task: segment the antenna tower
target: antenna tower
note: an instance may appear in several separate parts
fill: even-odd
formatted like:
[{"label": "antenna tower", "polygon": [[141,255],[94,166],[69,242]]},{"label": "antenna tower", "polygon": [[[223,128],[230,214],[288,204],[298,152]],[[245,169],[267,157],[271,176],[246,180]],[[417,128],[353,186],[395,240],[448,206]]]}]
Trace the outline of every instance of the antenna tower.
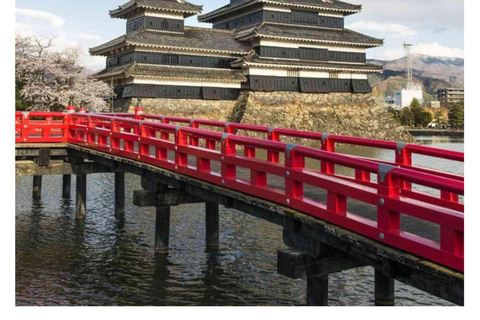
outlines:
[{"label": "antenna tower", "polygon": [[410,44],[404,44],[405,52],[407,60],[407,64],[406,68],[407,72],[407,83],[406,88],[409,89],[413,88],[414,87],[413,78],[413,62],[411,52],[411,47],[414,45]]}]

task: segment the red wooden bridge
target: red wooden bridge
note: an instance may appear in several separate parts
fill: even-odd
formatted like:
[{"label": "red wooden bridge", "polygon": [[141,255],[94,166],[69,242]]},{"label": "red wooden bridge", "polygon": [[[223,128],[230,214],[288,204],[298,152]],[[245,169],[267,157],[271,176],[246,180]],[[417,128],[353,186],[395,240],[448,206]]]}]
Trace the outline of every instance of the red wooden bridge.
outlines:
[{"label": "red wooden bridge", "polygon": [[[163,169],[177,175],[233,191],[291,209],[352,233],[377,244],[407,254],[425,265],[434,266],[437,273],[447,274],[450,280],[454,274],[456,284],[461,283],[461,298],[438,294],[444,298],[459,304],[463,303],[464,242],[464,205],[461,200],[464,193],[464,177],[417,166],[412,161],[413,155],[429,156],[433,163],[446,160],[464,162],[463,153],[410,144],[366,139],[244,124],[144,114],[140,107],[135,114],[92,114],[86,113],[16,112],[15,120],[16,148],[25,146],[65,144],[75,149],[124,160]],[[352,156],[335,152],[338,144],[370,147],[391,151],[391,161]],[[401,219],[407,215],[433,226],[439,230],[438,241],[402,230]],[[347,203],[353,199],[376,212],[376,219],[370,219],[350,209]],[[350,176],[336,172],[336,166],[349,168],[355,173]],[[308,195],[320,190],[326,193],[326,202]],[[308,168],[305,160],[318,162],[318,168]],[[273,185],[268,182],[271,176],[282,183]],[[302,143],[292,144],[281,141],[293,139]],[[238,175],[238,169],[246,170],[247,175]],[[319,148],[308,147],[306,142],[312,143]],[[435,192],[419,191],[426,188]]]}]

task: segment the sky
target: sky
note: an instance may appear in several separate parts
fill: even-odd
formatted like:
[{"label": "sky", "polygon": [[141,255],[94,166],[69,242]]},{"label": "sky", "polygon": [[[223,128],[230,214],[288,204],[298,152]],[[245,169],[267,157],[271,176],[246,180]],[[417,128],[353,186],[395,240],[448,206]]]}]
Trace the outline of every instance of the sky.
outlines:
[{"label": "sky", "polygon": [[[365,34],[386,40],[383,47],[368,50],[367,57],[371,59],[391,60],[402,57],[404,53],[403,46],[405,42],[414,44],[414,53],[445,57],[464,57],[464,0],[346,0],[346,2],[363,5],[362,13],[346,17],[346,27]],[[69,47],[79,47],[86,53],[81,64],[93,70],[101,69],[105,64],[105,58],[88,56],[88,49],[113,39],[125,33],[125,20],[109,18],[108,12],[128,0],[80,0],[76,1],[54,0],[15,0],[15,29],[17,33],[42,37],[56,37],[54,42],[56,51]],[[204,14],[228,3],[230,0],[189,0],[193,3],[204,5]],[[187,20],[187,25],[207,27],[212,25],[198,22],[194,16]]]}]

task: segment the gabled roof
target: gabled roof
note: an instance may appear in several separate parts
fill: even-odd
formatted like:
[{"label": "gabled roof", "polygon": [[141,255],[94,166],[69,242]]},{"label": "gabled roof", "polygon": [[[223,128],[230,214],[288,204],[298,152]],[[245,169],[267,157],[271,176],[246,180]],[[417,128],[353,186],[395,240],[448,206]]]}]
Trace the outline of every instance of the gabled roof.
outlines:
[{"label": "gabled roof", "polygon": [[114,77],[120,77],[124,78],[131,77],[135,77],[178,80],[183,79],[191,79],[199,81],[211,81],[234,82],[247,82],[246,78],[241,70],[210,68],[189,67],[179,66],[156,65],[150,64],[142,64],[135,62],[130,64],[106,69],[94,75],[95,78],[100,79],[108,79]]},{"label": "gabled roof", "polygon": [[296,26],[274,23],[263,23],[253,27],[237,31],[236,38],[243,41],[255,37],[280,39],[285,40],[300,40],[323,43],[353,45],[367,47],[375,47],[383,45],[383,40],[375,38],[347,29],[335,29],[304,26]]},{"label": "gabled roof", "polygon": [[249,51],[246,47],[236,40],[233,32],[231,31],[192,27],[185,27],[184,32],[180,33],[166,32],[146,30],[142,30],[122,36],[104,44],[90,49],[91,55],[105,55],[111,50],[120,48],[129,45],[140,47],[149,47],[173,49],[191,51],[200,51],[216,53],[245,54]]},{"label": "gabled roof", "polygon": [[125,18],[125,14],[136,8],[141,8],[157,10],[176,12],[183,13],[187,16],[191,16],[196,14],[202,12],[204,6],[198,6],[183,0],[131,0],[115,9],[110,11],[110,16],[114,18]]},{"label": "gabled roof", "polygon": [[248,55],[232,62],[232,66],[237,67],[242,67],[246,66],[288,69],[305,70],[339,71],[360,72],[370,72],[377,73],[382,71],[383,67],[379,65],[368,63],[364,64],[346,63],[335,63],[323,61],[298,60],[277,58],[261,57],[253,51]]},{"label": "gabled roof", "polygon": [[295,9],[300,9],[323,10],[341,13],[348,15],[360,12],[363,6],[351,4],[336,0],[248,0],[234,4],[229,4],[211,12],[199,16],[198,19],[201,22],[211,22],[211,20],[219,17],[225,14],[233,12],[253,5],[262,3],[289,7]]}]

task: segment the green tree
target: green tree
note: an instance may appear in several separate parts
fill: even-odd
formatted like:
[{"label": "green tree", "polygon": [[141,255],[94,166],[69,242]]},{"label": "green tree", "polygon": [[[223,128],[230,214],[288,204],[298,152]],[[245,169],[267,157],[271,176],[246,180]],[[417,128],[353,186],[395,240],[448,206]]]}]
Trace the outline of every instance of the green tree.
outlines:
[{"label": "green tree", "polygon": [[449,122],[451,127],[456,129],[460,128],[464,129],[464,106],[461,104],[455,104],[449,112],[448,117],[449,115]]},{"label": "green tree", "polygon": [[417,126],[421,126],[423,117],[422,115],[424,111],[418,100],[415,98],[414,98],[411,103],[410,106],[410,111],[413,113],[414,117],[414,125]]},{"label": "green tree", "polygon": [[402,125],[407,126],[413,126],[415,122],[415,116],[411,109],[407,107],[408,108],[403,108],[400,113],[400,121]]},{"label": "green tree", "polygon": [[427,126],[432,122],[433,118],[431,114],[429,112],[423,111],[420,116],[419,123],[422,127],[426,127]]}]

